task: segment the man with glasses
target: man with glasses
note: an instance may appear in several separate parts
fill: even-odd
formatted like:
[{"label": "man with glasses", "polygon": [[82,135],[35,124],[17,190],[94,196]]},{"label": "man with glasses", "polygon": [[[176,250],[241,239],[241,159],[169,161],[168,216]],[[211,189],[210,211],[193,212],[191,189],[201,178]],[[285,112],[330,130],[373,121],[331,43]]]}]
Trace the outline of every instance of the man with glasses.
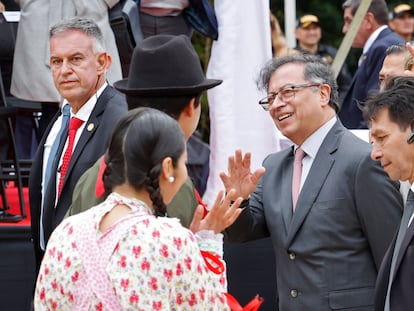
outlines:
[{"label": "man with glasses", "polygon": [[[316,15],[306,14],[297,19],[295,32],[295,36],[297,40],[297,45],[296,49],[302,53],[308,53],[319,56],[325,60],[328,64],[332,64],[338,50],[335,47],[321,43],[322,35],[322,28],[319,19]],[[342,67],[337,78],[338,90],[340,101],[344,96],[349,88],[352,76],[346,63]]]},{"label": "man with glasses", "polygon": [[294,143],[292,147],[266,157],[262,167],[251,173],[250,168],[250,154],[238,150],[229,159],[228,173],[220,173],[227,192],[234,187],[238,195],[245,199],[241,206],[244,210],[234,224],[224,232],[228,242],[243,242],[271,236],[275,254],[278,304],[280,310],[373,310],[375,282],[379,266],[401,218],[402,202],[397,183],[392,182],[377,163],[370,158],[371,145],[356,137],[341,124],[336,115],[338,108],[337,87],[333,72],[327,64],[317,57],[309,55],[294,55],[272,59],[261,71],[259,85],[267,90],[268,96],[259,102],[269,113],[280,132]]}]

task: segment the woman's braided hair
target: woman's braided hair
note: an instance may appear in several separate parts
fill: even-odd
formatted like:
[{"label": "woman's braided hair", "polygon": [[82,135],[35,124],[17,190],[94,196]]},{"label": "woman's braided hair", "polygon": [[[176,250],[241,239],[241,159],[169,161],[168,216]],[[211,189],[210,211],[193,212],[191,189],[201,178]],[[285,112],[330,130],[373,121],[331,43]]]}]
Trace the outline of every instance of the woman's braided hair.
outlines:
[{"label": "woman's braided hair", "polygon": [[[107,155],[107,169],[104,174],[105,187],[109,189],[126,181],[138,190],[144,187],[148,192],[153,203],[153,207],[157,216],[165,216],[166,212],[166,207],[161,194],[159,182],[162,166],[162,161],[167,157],[171,157],[173,166],[177,166],[178,160],[183,153],[185,148],[185,143],[183,134],[176,121],[164,113],[158,110],[150,108],[138,108],[130,111],[127,116],[121,119],[113,134]],[[124,135],[117,133],[116,129],[124,132]],[[119,141],[112,141],[116,138]],[[111,150],[114,148],[118,150]]]},{"label": "woman's braided hair", "polygon": [[160,190],[159,181],[159,177],[161,173],[161,164],[157,164],[149,171],[146,178],[144,182],[146,188],[149,194],[154,207],[155,213],[158,216],[166,216],[166,206],[163,200]]},{"label": "woman's braided hair", "polygon": [[123,149],[124,140],[126,132],[128,128],[132,121],[136,119],[144,110],[142,109],[133,109],[128,112],[124,117],[119,120],[114,129],[109,144],[108,149],[104,157],[106,165],[106,168],[103,174],[103,179],[105,191],[106,196],[110,194],[114,186],[120,185],[124,183],[126,179],[124,173],[125,169],[125,165]]}]

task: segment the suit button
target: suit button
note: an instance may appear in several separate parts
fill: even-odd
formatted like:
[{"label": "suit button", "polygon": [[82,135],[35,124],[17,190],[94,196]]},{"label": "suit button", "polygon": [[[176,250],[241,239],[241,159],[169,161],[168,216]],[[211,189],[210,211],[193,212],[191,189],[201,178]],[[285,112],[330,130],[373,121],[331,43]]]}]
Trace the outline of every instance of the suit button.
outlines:
[{"label": "suit button", "polygon": [[298,291],[293,289],[290,291],[291,297],[296,298],[298,295]]},{"label": "suit button", "polygon": [[295,253],[289,253],[289,259],[291,260],[295,260],[296,258],[296,257]]}]

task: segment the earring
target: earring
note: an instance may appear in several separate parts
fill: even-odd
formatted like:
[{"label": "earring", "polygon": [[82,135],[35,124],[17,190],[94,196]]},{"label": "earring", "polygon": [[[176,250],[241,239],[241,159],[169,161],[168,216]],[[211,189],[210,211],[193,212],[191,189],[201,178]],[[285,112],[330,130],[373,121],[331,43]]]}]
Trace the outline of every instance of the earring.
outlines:
[{"label": "earring", "polygon": [[169,184],[170,183],[174,183],[175,179],[175,177],[173,176],[169,176],[168,179]]}]

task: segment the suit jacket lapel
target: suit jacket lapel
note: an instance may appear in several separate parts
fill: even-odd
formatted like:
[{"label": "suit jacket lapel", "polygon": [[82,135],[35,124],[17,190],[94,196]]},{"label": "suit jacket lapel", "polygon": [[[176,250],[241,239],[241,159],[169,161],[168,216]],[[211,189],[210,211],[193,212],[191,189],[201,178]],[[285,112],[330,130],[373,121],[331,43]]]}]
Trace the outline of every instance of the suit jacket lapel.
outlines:
[{"label": "suit jacket lapel", "polygon": [[408,228],[401,244],[400,250],[398,251],[397,260],[395,264],[394,275],[391,277],[394,279],[397,273],[399,267],[404,257],[405,253],[413,238],[414,234],[414,221],[412,221]]},{"label": "suit jacket lapel", "polygon": [[[46,141],[47,137],[50,133],[52,127],[62,113],[61,114],[61,110],[59,110],[49,124],[39,144],[38,154],[36,154],[36,158],[34,163],[41,163],[40,168],[39,166],[40,172],[40,180],[44,183],[43,176],[43,166],[48,164],[43,162],[44,154],[44,145]],[[59,155],[60,157],[63,147],[62,145],[62,139],[64,144],[66,137],[65,135],[65,139],[57,137],[56,139],[60,139],[60,141],[57,152],[57,155],[52,164],[52,172],[57,172],[59,160]],[[45,202],[53,202],[55,201],[48,198],[47,199],[47,195],[48,194],[44,193],[45,197],[46,197]],[[54,180],[54,184],[56,184],[56,174],[55,173],[49,180]],[[67,136],[67,130],[64,129],[63,136],[65,132]],[[43,190],[47,186],[43,183]],[[47,204],[45,203],[45,207]]]},{"label": "suit jacket lapel", "polygon": [[[280,193],[285,194],[280,196],[281,203],[280,206],[282,206],[282,215],[285,228],[285,232],[288,232],[291,224],[293,214],[292,199],[291,193],[292,193],[292,182],[281,182],[281,189]],[[282,176],[281,181],[287,181],[292,180],[294,155],[293,156],[294,148],[292,145],[291,151],[288,156],[284,158],[282,165],[283,169],[282,170]]]},{"label": "suit jacket lapel", "polygon": [[77,161],[88,142],[93,136],[99,125],[100,118],[104,112],[107,103],[110,97],[110,88],[106,87],[104,91],[98,99],[93,110],[88,120],[87,121],[73,152],[71,160],[66,174],[64,184],[62,189],[65,187],[66,181],[69,177],[73,168],[76,164]]},{"label": "suit jacket lapel", "polygon": [[[41,216],[39,220],[42,222],[43,227],[43,231],[45,235],[44,240],[47,240],[51,231],[55,209],[56,195],[56,174],[53,174],[50,178],[49,185],[43,184],[43,193],[45,199],[41,198],[40,203],[40,212],[42,209],[42,200],[43,202],[43,211],[39,213]],[[63,132],[61,137],[57,137],[56,139],[60,139],[59,145],[57,151],[56,156],[52,164],[52,172],[57,172],[60,156],[63,150],[66,141],[67,133],[67,128]],[[42,166],[47,164],[43,162],[44,145],[47,137],[48,136],[53,125],[61,114],[61,111],[59,111],[54,118],[50,123],[45,133],[39,146],[42,148],[39,148],[42,159]],[[43,168],[41,166],[40,176],[42,176]]]},{"label": "suit jacket lapel", "polygon": [[[314,160],[311,168],[299,195],[295,211],[293,215],[291,224],[289,228],[287,240],[288,246],[292,241],[305,220],[318,196],[335,160],[334,154],[338,147],[339,143],[339,136],[343,131],[343,127],[338,121],[332,129],[331,129],[320,147]],[[288,180],[292,180],[292,176],[291,178]]]},{"label": "suit jacket lapel", "polygon": [[376,306],[381,306],[381,309],[383,309],[388,289],[388,285],[390,276],[391,263],[398,232],[398,229],[392,241],[385,254],[381,265],[378,274],[376,284],[376,293],[375,298],[376,302]]},{"label": "suit jacket lapel", "polygon": [[71,171],[88,142],[93,136],[94,132],[95,132],[99,125],[99,119],[100,119],[98,115],[94,113],[95,109],[94,110],[86,123],[84,128],[78,141],[73,152],[69,167],[66,176],[67,177],[69,176]]}]

